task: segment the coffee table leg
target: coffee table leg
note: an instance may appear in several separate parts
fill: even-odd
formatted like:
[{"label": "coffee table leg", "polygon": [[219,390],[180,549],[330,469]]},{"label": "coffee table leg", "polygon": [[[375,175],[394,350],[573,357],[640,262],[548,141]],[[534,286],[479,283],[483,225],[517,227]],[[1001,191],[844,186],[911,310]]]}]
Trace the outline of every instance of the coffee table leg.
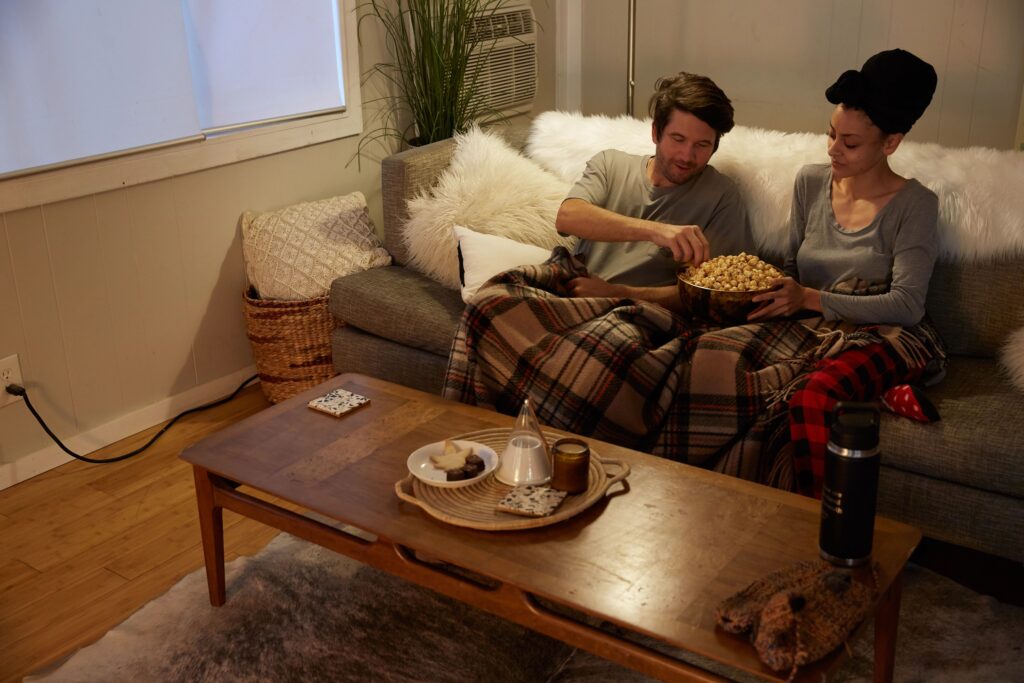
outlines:
[{"label": "coffee table leg", "polygon": [[226,596],[223,532],[223,515],[222,508],[214,505],[214,486],[209,471],[199,467],[194,467],[194,476],[204,557],[211,605],[220,606],[224,604]]},{"label": "coffee table leg", "polygon": [[890,683],[893,679],[898,622],[901,598],[902,576],[902,570],[894,579],[885,594],[881,597],[875,617],[875,642],[874,647],[875,669],[874,680],[878,683]]}]

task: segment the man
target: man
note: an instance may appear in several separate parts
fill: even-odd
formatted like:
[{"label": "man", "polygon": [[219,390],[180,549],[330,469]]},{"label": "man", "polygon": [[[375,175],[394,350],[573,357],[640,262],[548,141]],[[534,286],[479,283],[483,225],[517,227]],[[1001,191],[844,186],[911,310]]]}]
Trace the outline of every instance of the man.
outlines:
[{"label": "man", "polygon": [[676,272],[680,263],[698,265],[713,256],[754,250],[747,213],[735,184],[708,164],[723,135],[733,128],[733,106],[722,90],[710,78],[685,73],[659,80],[649,106],[652,119],[652,136],[656,149],[654,157],[631,155],[615,150],[604,150],[589,161],[584,175],[571,190],[559,209],[556,221],[558,232],[581,237],[575,253],[586,263],[590,276],[575,278],[569,284],[572,294],[581,297],[613,296],[647,300],[677,311],[681,309],[676,282]]}]

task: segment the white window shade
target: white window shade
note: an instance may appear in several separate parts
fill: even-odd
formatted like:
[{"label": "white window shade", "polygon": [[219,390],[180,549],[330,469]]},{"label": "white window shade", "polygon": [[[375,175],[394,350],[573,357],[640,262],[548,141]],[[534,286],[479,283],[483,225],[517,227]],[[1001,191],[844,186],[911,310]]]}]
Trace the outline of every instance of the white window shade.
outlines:
[{"label": "white window shade", "polygon": [[0,148],[0,174],[193,136],[200,132],[190,77],[183,19],[180,3],[161,0],[0,0]]},{"label": "white window shade", "polygon": [[[304,0],[298,3],[279,0],[184,0],[189,51],[201,127],[207,130],[304,113],[341,108],[345,104],[336,0]],[[289,49],[276,49],[285,44]]]},{"label": "white window shade", "polygon": [[38,173],[49,168],[186,140],[202,140],[207,133],[253,124],[345,109],[339,0],[115,0],[0,0],[0,171],[0,176]]}]

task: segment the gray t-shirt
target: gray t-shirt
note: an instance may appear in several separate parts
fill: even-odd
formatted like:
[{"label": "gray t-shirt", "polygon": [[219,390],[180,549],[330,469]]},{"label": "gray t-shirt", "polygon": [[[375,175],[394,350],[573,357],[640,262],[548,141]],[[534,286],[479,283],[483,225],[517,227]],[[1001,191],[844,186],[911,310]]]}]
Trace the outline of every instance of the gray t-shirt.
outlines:
[{"label": "gray t-shirt", "polygon": [[[652,185],[646,173],[649,156],[632,155],[616,150],[605,150],[591,158],[582,177],[568,193],[567,198],[578,198],[621,215],[679,225],[696,225],[701,227],[710,244],[712,256],[753,251],[753,241],[745,206],[733,181],[709,165],[697,176],[678,186],[659,188]],[[669,252],[648,241],[622,242],[602,242],[580,239],[575,251],[585,262],[590,272],[610,282],[638,286],[659,286],[675,284],[678,265]]]},{"label": "gray t-shirt", "polygon": [[844,320],[858,324],[885,323],[913,326],[924,318],[927,289],[937,255],[937,226],[938,202],[935,194],[915,180],[909,180],[878,213],[868,227],[855,231],[847,231],[836,221],[831,202],[831,168],[827,163],[804,166],[796,177],[791,217],[789,248],[784,270],[801,284],[821,291],[822,313],[827,320]]}]

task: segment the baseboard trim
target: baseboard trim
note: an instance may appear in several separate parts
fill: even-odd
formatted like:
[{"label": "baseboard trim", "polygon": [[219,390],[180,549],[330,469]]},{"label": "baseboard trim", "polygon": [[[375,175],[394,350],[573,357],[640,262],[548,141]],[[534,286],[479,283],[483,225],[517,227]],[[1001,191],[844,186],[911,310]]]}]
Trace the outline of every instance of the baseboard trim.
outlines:
[{"label": "baseboard trim", "polygon": [[[107,423],[63,440],[67,447],[76,452],[91,452],[168,420],[183,411],[226,396],[236,389],[241,382],[256,373],[255,366],[249,366],[233,373],[167,398],[119,417]],[[58,445],[54,444],[17,459],[12,463],[0,464],[0,491],[72,460]]]}]

